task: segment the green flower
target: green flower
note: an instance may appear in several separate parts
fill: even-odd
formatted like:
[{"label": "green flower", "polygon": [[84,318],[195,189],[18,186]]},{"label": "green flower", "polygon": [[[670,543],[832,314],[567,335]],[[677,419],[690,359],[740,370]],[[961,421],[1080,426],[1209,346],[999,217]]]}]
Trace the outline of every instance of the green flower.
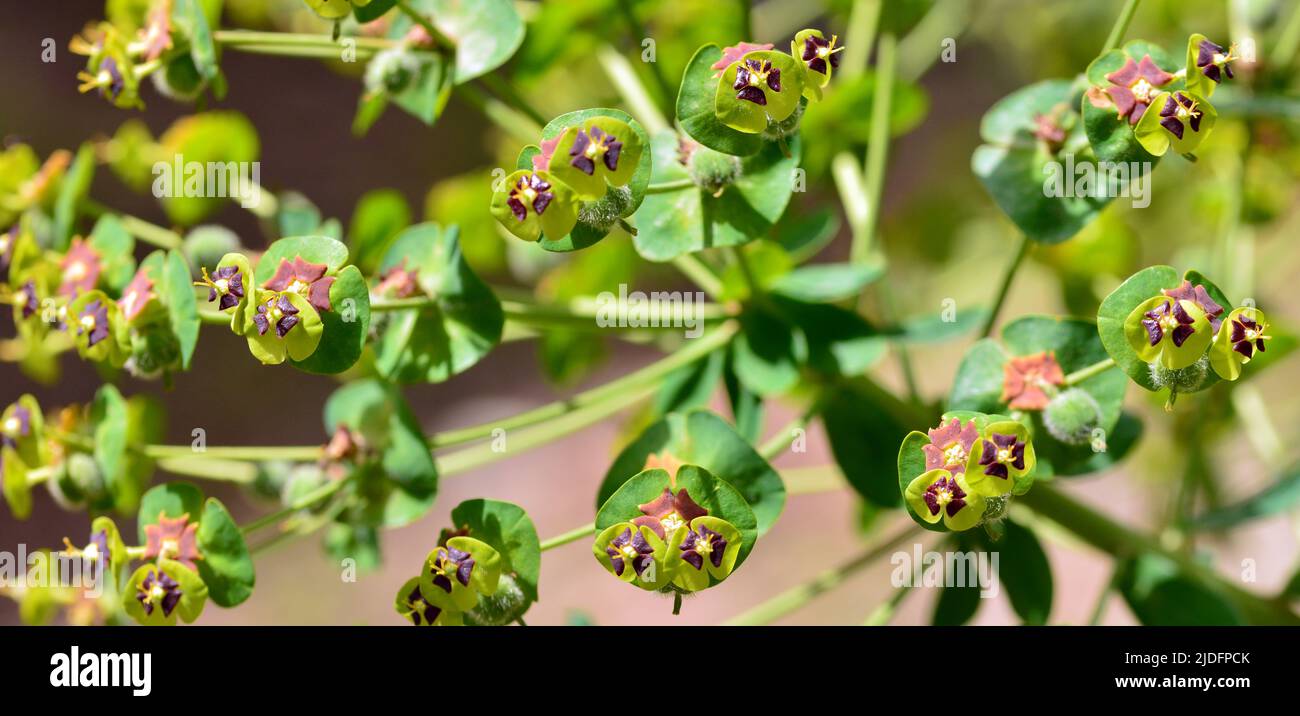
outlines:
[{"label": "green flower", "polygon": [[952,531],[964,531],[977,525],[982,518],[985,508],[985,498],[969,488],[964,475],[954,475],[945,469],[934,469],[919,475],[907,487],[905,498],[909,506],[917,516],[931,524],[941,521]]},{"label": "green flower", "polygon": [[593,554],[606,570],[624,582],[632,583],[646,590],[657,591],[672,583],[674,575],[668,566],[668,545],[649,525],[636,525],[629,521],[618,523],[607,528],[598,535],[593,545]]},{"label": "green flower", "polygon": [[417,626],[463,626],[462,613],[437,607],[424,598],[421,588],[421,578],[415,577],[405,582],[396,594],[395,609],[401,616]]},{"label": "green flower", "polygon": [[700,516],[692,520],[689,525],[678,528],[672,535],[668,546],[666,566],[674,576],[673,584],[685,591],[690,592],[700,591],[726,579],[733,570],[741,545],[740,531],[730,523],[720,518],[708,516]]},{"label": "green flower", "polygon": [[128,582],[122,596],[125,612],[139,623],[147,626],[174,625],[179,617],[184,623],[192,623],[200,615],[207,600],[208,590],[198,573],[177,562],[160,558],[157,563],[146,564],[137,569]]},{"label": "green flower", "polygon": [[828,41],[819,29],[805,29],[796,34],[791,43],[791,55],[801,60],[805,69],[804,78],[805,83],[803,94],[811,100],[821,100],[821,89],[829,83],[834,70],[839,65],[840,53],[845,47],[838,44],[838,36],[833,35]]},{"label": "green flower", "polygon": [[1217,119],[1217,113],[1213,106],[1201,96],[1191,92],[1177,91],[1162,93],[1156,96],[1135,127],[1135,135],[1139,142],[1147,151],[1156,156],[1162,156],[1172,147],[1178,154],[1191,154],[1212,130]]},{"label": "green flower", "polygon": [[304,296],[295,292],[283,292],[259,291],[255,311],[246,311],[245,333],[250,350],[263,364],[274,365],[282,363],[287,359],[301,361],[311,356],[319,345],[323,328],[320,316]]},{"label": "green flower", "polygon": [[568,235],[577,223],[578,209],[573,189],[558,181],[547,171],[519,170],[506,177],[501,188],[494,193],[490,209],[493,216],[512,234],[527,241],[538,241],[544,234],[548,239],[557,240]]},{"label": "green flower", "polygon": [[577,125],[567,128],[559,138],[544,170],[548,171],[554,178],[570,187],[579,199],[594,200],[603,198],[607,192],[607,186],[619,187],[626,186],[631,180],[644,150],[639,136],[628,124],[610,117],[592,117]]},{"label": "green flower", "polygon": [[427,602],[440,609],[464,612],[477,606],[480,594],[491,595],[496,591],[502,568],[502,559],[500,553],[488,544],[470,537],[457,536],[451,538],[428,554],[419,581],[420,593]]},{"label": "green flower", "polygon": [[1241,56],[1236,51],[1235,45],[1226,49],[1208,39],[1203,35],[1198,33],[1190,36],[1186,56],[1186,81],[1188,90],[1204,97],[1209,98],[1224,78],[1234,79],[1231,63],[1240,60]]},{"label": "green flower", "polygon": [[[1036,465],[1036,456],[1027,427],[1018,421],[1008,420],[988,424],[971,451],[966,467],[965,478],[970,487],[984,497],[997,497],[1011,492],[1027,477],[1031,475]],[[1023,488],[1016,493],[1024,492]]]},{"label": "green flower", "polygon": [[1254,358],[1256,352],[1265,352],[1266,342],[1272,338],[1267,334],[1268,324],[1263,312],[1251,307],[1240,307],[1231,312],[1223,322],[1215,338],[1209,354],[1211,367],[1222,378],[1229,381],[1236,381],[1240,376],[1243,366]]},{"label": "green flower", "polygon": [[195,282],[196,286],[208,289],[208,302],[215,305],[216,309],[231,316],[231,330],[240,336],[245,334],[247,308],[252,300],[257,294],[254,275],[247,257],[238,253],[229,253],[223,256],[211,274],[204,267],[201,281]]},{"label": "green flower", "polygon": [[727,67],[720,80],[715,97],[715,114],[722,123],[736,130],[751,134],[763,132],[772,123],[779,123],[791,116],[799,106],[799,98],[803,91],[805,70],[795,58],[785,53],[767,50],[751,52]]},{"label": "green flower", "polygon": [[126,324],[117,303],[100,290],[92,290],[80,294],[67,308],[66,314],[67,328],[72,335],[79,353],[86,359],[120,367],[124,363],[129,344],[126,334]]},{"label": "green flower", "polygon": [[1213,329],[1205,312],[1195,301],[1160,295],[1147,300],[1137,306],[1125,320],[1124,330],[1127,341],[1138,357],[1149,364],[1158,364],[1167,369],[1181,369],[1192,365],[1203,355],[1213,339]]}]

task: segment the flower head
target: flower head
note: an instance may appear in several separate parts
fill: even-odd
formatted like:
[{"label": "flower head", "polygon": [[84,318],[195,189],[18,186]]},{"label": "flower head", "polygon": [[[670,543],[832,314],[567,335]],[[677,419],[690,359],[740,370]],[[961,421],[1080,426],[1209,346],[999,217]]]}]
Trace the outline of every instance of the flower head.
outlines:
[{"label": "flower head", "polygon": [[1211,325],[1212,330],[1217,332],[1222,322],[1223,307],[1212,299],[1203,285],[1194,285],[1185,278],[1181,285],[1173,289],[1166,289],[1162,291],[1164,295],[1181,301],[1185,300],[1194,302],[1205,314]]},{"label": "flower head", "polygon": [[1244,365],[1252,361],[1257,353],[1266,351],[1267,341],[1272,338],[1268,333],[1268,322],[1262,311],[1251,307],[1243,307],[1234,310],[1229,314],[1215,337],[1210,353],[1210,363],[1215,372],[1223,379],[1231,381],[1238,379]]},{"label": "flower head", "polygon": [[527,220],[529,208],[538,216],[543,215],[555,196],[552,190],[552,185],[539,174],[535,172],[518,177],[510,191],[507,203],[516,220],[522,222]]},{"label": "flower head", "polygon": [[702,516],[694,519],[687,528],[675,535],[669,547],[668,567],[674,574],[674,584],[688,591],[698,591],[709,587],[711,582],[719,582],[727,578],[734,569],[742,541],[740,531],[731,523],[716,517]]},{"label": "flower head", "polygon": [[202,280],[194,285],[209,288],[208,302],[218,301],[219,310],[223,311],[236,307],[245,296],[244,277],[240,267],[233,265],[218,267],[210,276],[206,268],[202,269]]},{"label": "flower head", "polygon": [[276,337],[283,339],[300,321],[299,309],[293,305],[287,296],[281,293],[272,295],[268,300],[258,305],[253,321],[259,334],[265,336],[269,329],[274,325]]},{"label": "flower head", "polygon": [[124,290],[118,303],[124,317],[129,321],[133,320],[140,315],[146,306],[157,297],[154,291],[154,282],[149,277],[145,269],[141,268],[135,275],[132,280]]},{"label": "flower head", "polygon": [[1227,49],[1203,37],[1196,46],[1196,59],[1195,63],[1202,75],[1216,83],[1220,83],[1225,75],[1229,79],[1233,79],[1234,75],[1230,63],[1239,59],[1235,45]]},{"label": "flower head", "polygon": [[16,446],[19,440],[30,435],[31,431],[31,411],[23,405],[13,404],[0,421],[0,445],[12,448]]},{"label": "flower head", "polygon": [[654,561],[655,548],[636,525],[630,525],[619,531],[606,543],[604,550],[609,558],[614,574],[622,578],[629,568],[636,576],[643,575]]},{"label": "flower head", "polygon": [[110,330],[109,313],[107,304],[100,300],[92,300],[85,305],[77,318],[77,334],[86,336],[86,347],[93,347],[109,336]]},{"label": "flower head", "polygon": [[10,267],[14,251],[18,238],[18,231],[19,225],[16,223],[3,233],[0,233],[0,278],[5,278]]},{"label": "flower head", "polygon": [[93,289],[97,283],[102,269],[102,263],[99,253],[88,243],[79,237],[74,239],[73,244],[60,262],[62,281],[59,290],[60,295],[72,297],[81,292]]},{"label": "flower head", "polygon": [[801,54],[801,58],[809,70],[824,75],[830,75],[830,68],[837,68],[839,64],[839,53],[845,48],[837,45],[838,36],[834,35],[828,40],[819,34],[810,34],[804,38]]},{"label": "flower head", "polygon": [[[641,526],[628,522],[621,522],[610,526],[598,534],[593,545],[593,554],[606,570],[622,581],[633,584],[643,589],[655,591],[667,586],[673,579],[673,570],[669,568],[669,546],[650,526]],[[682,537],[681,531],[674,536]]]},{"label": "flower head", "polygon": [[781,91],[781,73],[779,68],[775,68],[770,60],[755,58],[751,58],[742,61],[737,70],[735,80],[732,87],[736,91],[736,98],[762,106],[767,104],[767,89],[777,93]]},{"label": "flower head", "polygon": [[461,625],[463,621],[462,615],[458,612],[441,608],[424,598],[420,588],[420,579],[416,577],[409,580],[403,584],[397,595],[396,604],[396,611],[416,626],[430,626]]},{"label": "flower head", "polygon": [[692,522],[695,518],[707,515],[709,511],[693,501],[685,489],[681,489],[674,495],[669,488],[665,488],[662,494],[656,500],[637,506],[644,515],[634,519],[631,524],[649,527],[660,539],[667,539],[676,531]]},{"label": "flower head", "polygon": [[138,584],[135,598],[140,604],[146,616],[152,616],[155,609],[159,609],[164,617],[170,617],[180,601],[183,595],[180,584],[160,569],[148,567],[149,571]]},{"label": "flower head", "polygon": [[328,269],[326,264],[311,263],[299,256],[291,260],[281,259],[274,276],[266,282],[264,288],[276,292],[291,292],[303,296],[313,308],[319,311],[331,311],[330,290],[337,278],[325,275]]},{"label": "flower head", "polygon": [[990,435],[990,440],[984,443],[981,457],[979,463],[984,468],[983,474],[1002,479],[1009,479],[1011,469],[1024,470],[1026,466],[1025,457],[1025,450],[1026,444],[1015,435],[995,434]]},{"label": "flower head", "polygon": [[964,472],[970,451],[978,437],[978,430],[973,419],[963,425],[959,418],[953,418],[937,427],[931,429],[927,432],[932,443],[921,447],[925,455],[926,470],[941,468],[955,474]]},{"label": "flower head", "polygon": [[165,513],[160,512],[157,523],[145,525],[146,542],[144,554],[144,559],[155,559],[160,557],[178,562],[192,570],[198,571],[194,560],[203,559],[197,547],[197,523],[190,523],[188,512],[176,518],[168,518]]},{"label": "flower head", "polygon": [[1036,458],[1031,442],[1028,429],[1024,424],[1014,420],[1002,420],[985,425],[980,439],[972,452],[965,477],[970,488],[987,497],[994,497],[1007,494],[1017,487],[1018,479],[1031,475],[1036,465]]},{"label": "flower head", "polygon": [[1246,360],[1252,359],[1255,351],[1265,352],[1265,341],[1272,338],[1265,334],[1267,325],[1262,322],[1257,322],[1245,316],[1241,315],[1231,320],[1229,338],[1234,351],[1244,356]]},{"label": "flower head", "polygon": [[1147,54],[1137,63],[1130,56],[1121,68],[1106,75],[1106,79],[1112,84],[1105,90],[1117,109],[1119,117],[1128,119],[1131,124],[1136,124],[1154,99],[1160,92],[1159,88],[1174,80],[1174,75],[1163,70]]},{"label": "flower head", "polygon": [[466,536],[457,536],[449,539],[428,554],[420,579],[420,590],[423,598],[443,610],[468,611],[478,605],[480,595],[490,595],[495,593],[501,577],[501,555],[495,548],[477,539]]},{"label": "flower head", "polygon": [[597,159],[601,161],[610,172],[617,171],[620,155],[624,143],[594,124],[586,131],[578,129],[572,146],[569,151],[570,165],[590,176],[594,174]]},{"label": "flower head", "polygon": [[932,524],[942,521],[947,528],[956,531],[962,531],[975,526],[983,516],[985,505],[984,498],[969,488],[963,475],[954,475],[945,469],[934,469],[921,474],[910,482],[905,492],[906,501],[918,518]]},{"label": "flower head", "polygon": [[1197,101],[1183,92],[1176,92],[1167,97],[1159,112],[1160,125],[1180,140],[1184,137],[1185,126],[1190,128],[1194,132],[1200,132],[1203,113]]},{"label": "flower head", "polygon": [[37,311],[39,307],[39,303],[37,291],[34,281],[29,280],[15,291],[12,298],[14,306],[20,309],[22,318],[27,319],[34,315]]},{"label": "flower head", "polygon": [[1195,319],[1187,309],[1185,303],[1179,300],[1161,302],[1153,309],[1145,312],[1141,322],[1147,333],[1150,346],[1155,347],[1168,337],[1176,347],[1181,347],[1194,333]]},{"label": "flower head", "polygon": [[1046,407],[1050,400],[1049,391],[1054,392],[1056,387],[1063,385],[1065,376],[1053,352],[1044,352],[1027,356],[1012,356],[1003,366],[1003,387],[1000,401],[1017,410],[1040,410]]}]

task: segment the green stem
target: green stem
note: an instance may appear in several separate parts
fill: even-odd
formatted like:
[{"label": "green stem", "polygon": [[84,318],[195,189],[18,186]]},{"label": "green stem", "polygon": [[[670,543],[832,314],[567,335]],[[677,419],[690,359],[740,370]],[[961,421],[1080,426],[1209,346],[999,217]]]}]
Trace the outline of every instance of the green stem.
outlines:
[{"label": "green stem", "polygon": [[869,143],[865,157],[866,202],[867,211],[865,223],[852,237],[851,260],[855,263],[866,263],[871,253],[874,236],[880,219],[884,179],[889,151],[891,106],[897,61],[897,40],[891,32],[881,35],[877,58]]},{"label": "green stem", "polygon": [[1126,3],[1111,30],[1102,49],[1102,54],[1108,51],[1119,47],[1141,0],[1126,0]]},{"label": "green stem", "polygon": [[845,48],[840,70],[846,80],[860,75],[865,71],[877,30],[882,7],[882,0],[854,0],[850,13],[846,34]]},{"label": "green stem", "polygon": [[[629,61],[613,47],[603,45],[597,49],[597,55],[602,67],[613,85],[619,91],[633,116],[637,118],[645,127],[648,133],[653,136],[669,128],[669,123],[664,113],[649,94]],[[657,81],[663,86],[665,82],[658,74],[658,63],[650,63]],[[670,102],[673,96],[670,92],[669,96]]]},{"label": "green stem", "polygon": [[106,214],[112,214],[116,216],[125,230],[135,238],[156,247],[169,250],[182,248],[183,239],[180,234],[163,227],[124,213],[114,211],[90,199],[85,199],[82,204],[87,213],[93,216],[100,216]]},{"label": "green stem", "polygon": [[1102,589],[1091,612],[1088,624],[1092,626],[1100,625],[1104,617],[1106,608],[1115,589],[1118,583],[1121,571],[1121,567],[1117,564],[1113,571],[1111,576]]},{"label": "green stem", "polygon": [[758,626],[768,624],[795,611],[820,595],[838,586],[855,573],[895,550],[904,543],[915,538],[921,529],[910,521],[906,527],[884,541],[868,548],[863,553],[840,565],[822,573],[809,582],[792,588],[725,622],[726,626]]},{"label": "green stem", "polygon": [[1280,34],[1269,58],[1269,64],[1280,71],[1290,67],[1300,49],[1300,5],[1297,5]]},{"label": "green stem", "polygon": [[807,424],[813,414],[811,408],[790,421],[776,432],[758,448],[759,454],[766,460],[771,461],[791,445],[792,438],[791,433],[796,430],[803,429]]},{"label": "green stem", "polygon": [[140,452],[146,457],[157,459],[204,459],[259,462],[277,460],[312,460],[320,457],[322,448],[318,446],[215,446],[198,449],[190,445],[174,445],[148,444],[140,447]]},{"label": "green stem", "polygon": [[1017,499],[1019,504],[1054,522],[1094,547],[1118,558],[1126,558],[1146,553],[1159,555],[1175,563],[1182,572],[1231,599],[1250,623],[1300,625],[1300,619],[1283,600],[1262,597],[1247,591],[1220,577],[1214,570],[1191,555],[1167,548],[1154,538],[1129,528],[1071,498],[1055,486],[1040,482],[1029,492]]},{"label": "green stem", "polygon": [[722,282],[714,271],[700,260],[695,254],[682,254],[673,260],[673,265],[706,293],[715,300],[719,299],[723,292]]},{"label": "green stem", "polygon": [[1005,271],[995,300],[991,307],[980,335],[981,339],[990,336],[1002,307],[1009,293],[1010,287],[1017,272],[1028,253],[1031,241],[1027,236],[1022,236],[1017,252]]},{"label": "green stem", "polygon": [[214,459],[202,459],[195,456],[159,459],[157,466],[160,470],[173,474],[245,485],[255,483],[257,476],[257,467],[245,461]]},{"label": "green stem", "polygon": [[870,614],[864,622],[862,626],[885,626],[892,619],[901,603],[915,590],[908,587],[896,587],[893,595]]},{"label": "green stem", "polygon": [[423,15],[412,8],[407,0],[396,0],[396,8],[427,32],[434,41],[436,45],[442,48],[454,48],[455,44],[433,25],[429,18]]},{"label": "green stem", "polygon": [[479,78],[482,82],[514,108],[527,116],[539,126],[547,125],[547,119],[542,113],[532,106],[514,86],[494,73],[488,73]]},{"label": "green stem", "polygon": [[541,541],[540,550],[544,552],[573,542],[581,539],[585,537],[593,536],[595,531],[595,522],[583,525],[551,538]]},{"label": "green stem", "polygon": [[743,247],[737,246],[731,246],[726,249],[733,262],[738,268],[748,290],[750,300],[762,301],[763,296],[763,290],[748,260]]},{"label": "green stem", "polygon": [[[664,108],[664,112],[670,112],[676,100],[676,92],[657,62],[649,62],[650,72],[661,95],[662,101],[658,106]],[[631,0],[618,0],[619,7],[631,33],[635,44],[640,47],[644,39],[652,39],[644,26],[637,17]],[[604,60],[604,53],[602,49],[600,57]],[[655,130],[651,130],[651,135],[656,134]],[[646,129],[651,129],[648,123]],[[635,84],[640,85],[639,81]]]},{"label": "green stem", "polygon": [[668,193],[697,187],[696,183],[691,179],[687,178],[659,183],[653,183],[648,185],[645,192],[647,194],[651,194]]},{"label": "green stem", "polygon": [[474,84],[461,84],[455,86],[454,91],[458,96],[476,109],[488,119],[513,138],[523,143],[528,144],[537,142],[543,127],[527,115],[511,107],[504,102],[485,93]]},{"label": "green stem", "polygon": [[738,0],[739,12],[739,23],[740,36],[742,40],[747,41],[753,39],[752,13],[751,0]]},{"label": "green stem", "polygon": [[1112,358],[1108,358],[1064,376],[1064,385],[1071,386],[1078,384],[1115,366],[1115,362]]},{"label": "green stem", "polygon": [[682,593],[676,591],[672,594],[674,600],[672,614],[676,616],[680,615],[683,600]]},{"label": "green stem", "polygon": [[289,505],[278,511],[265,515],[250,522],[241,527],[241,531],[245,536],[253,533],[293,515],[302,510],[307,509],[327,500],[335,494],[347,483],[347,479],[338,479],[326,484],[302,496]]},{"label": "green stem", "polygon": [[[300,33],[270,32],[233,29],[213,31],[213,42],[224,49],[267,54],[276,54],[305,57],[340,58],[345,42],[354,42],[358,59],[367,59],[380,51],[405,44],[400,40],[368,37],[349,37],[336,41],[327,35]],[[417,52],[421,48],[411,48]]]}]

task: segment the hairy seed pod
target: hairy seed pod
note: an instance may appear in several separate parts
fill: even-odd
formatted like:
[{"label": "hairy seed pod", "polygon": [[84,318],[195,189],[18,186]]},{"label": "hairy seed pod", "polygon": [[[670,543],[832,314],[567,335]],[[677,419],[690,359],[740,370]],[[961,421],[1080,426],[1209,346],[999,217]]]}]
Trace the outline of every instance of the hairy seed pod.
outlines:
[{"label": "hairy seed pod", "polygon": [[630,187],[610,187],[603,198],[596,201],[583,203],[579,210],[578,222],[598,228],[602,231],[610,231],[631,207],[632,197]]},{"label": "hairy seed pod", "polygon": [[687,168],[695,184],[709,193],[716,195],[738,178],[741,172],[741,163],[738,157],[721,153],[705,147],[701,146],[693,149],[687,161]]},{"label": "hairy seed pod", "polygon": [[491,595],[480,595],[478,605],[465,614],[467,622],[481,626],[499,626],[509,624],[521,616],[528,606],[528,601],[512,575],[502,574],[495,592]]},{"label": "hairy seed pod", "polygon": [[1187,393],[1194,392],[1202,388],[1209,379],[1210,371],[1208,356],[1202,356],[1198,361],[1184,368],[1178,369],[1168,369],[1157,363],[1150,364],[1150,373],[1152,381],[1157,389],[1168,388],[1174,393]]},{"label": "hairy seed pod", "polygon": [[1101,411],[1099,404],[1093,396],[1082,389],[1073,388],[1062,392],[1050,400],[1043,413],[1043,421],[1049,433],[1059,441],[1072,445],[1085,445],[1090,442],[1094,431],[1100,425]]}]

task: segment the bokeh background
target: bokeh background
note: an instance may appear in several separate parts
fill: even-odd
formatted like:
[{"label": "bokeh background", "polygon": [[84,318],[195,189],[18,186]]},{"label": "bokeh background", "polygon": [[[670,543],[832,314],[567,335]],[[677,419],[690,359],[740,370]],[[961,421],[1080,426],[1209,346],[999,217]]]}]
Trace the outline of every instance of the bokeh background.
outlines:
[{"label": "bokeh background", "polygon": [[[896,130],[884,198],[882,232],[902,313],[934,312],[950,297],[961,311],[988,303],[1017,236],[968,169],[981,115],[997,99],[1030,81],[1079,73],[1099,50],[1122,2],[960,0],[944,3],[904,46],[900,69],[911,79],[895,109]],[[554,296],[564,275],[546,258],[499,238],[486,213],[491,168],[511,164],[516,145],[457,96],[433,128],[391,109],[364,139],[349,131],[361,84],[355,73],[320,61],[226,52],[222,59],[230,93],[210,108],[243,112],[261,136],[262,181],[270,190],[298,190],[344,225],[363,192],[389,186],[407,198],[416,217],[462,224],[467,254],[495,283],[533,285]],[[1229,296],[1251,296],[1280,324],[1300,321],[1293,290],[1300,266],[1295,113],[1283,112],[1271,121],[1222,120],[1195,166],[1171,156],[1161,166],[1151,207],[1137,210],[1118,200],[1084,233],[1065,245],[1035,250],[1011,291],[1002,320],[1026,313],[1094,314],[1097,301],[1131,272],[1156,262],[1213,272],[1223,232],[1238,232],[1250,252],[1234,275],[1216,277]],[[474,496],[507,499],[527,508],[544,539],[592,520],[595,489],[637,417],[629,414],[442,483],[438,502],[424,521],[383,534],[384,566],[347,583],[313,536],[257,557],[258,589],[236,610],[206,609],[200,624],[401,624],[392,609],[392,595],[433,545],[451,507]],[[593,561],[586,540],[544,553],[540,602],[529,611],[529,624],[711,624],[724,620],[847,559],[906,516],[883,515],[864,531],[856,494],[845,489],[790,498],[783,516],[739,573],[670,616],[670,602],[611,580]],[[113,133],[128,117],[140,118],[156,136],[192,109],[145,90],[146,111],[126,112],[76,90],[81,58],[67,52],[67,41],[87,23],[103,17],[103,1],[13,2],[0,31],[0,136],[31,144],[41,155]],[[123,392],[155,394],[169,409],[168,442],[188,442],[192,428],[204,427],[211,445],[323,443],[319,412],[335,381],[256,363],[237,337],[205,327],[192,371],[176,376],[174,387],[122,378]],[[503,344],[472,370],[445,383],[408,388],[405,393],[428,432],[506,416],[620,375],[657,357],[655,349],[606,341],[555,355],[521,340]],[[535,24],[507,73],[546,117],[589,106],[620,106],[620,97],[591,58],[595,39],[610,41],[634,58],[641,46],[619,21],[618,3],[602,0],[519,4]],[[1146,421],[1142,444],[1119,468],[1068,483],[1068,492],[1126,523],[1160,532],[1169,520],[1182,474],[1187,420],[1224,401],[1187,402],[1173,417],[1162,412],[1160,400],[1131,385],[1126,405]],[[1277,432],[1262,436],[1256,422],[1230,421],[1207,437],[1221,501],[1228,502],[1272,481],[1296,453],[1299,363],[1292,358],[1250,379],[1250,389]],[[1181,48],[1192,31],[1218,38],[1254,36],[1265,53],[1293,3],[1146,0],[1127,34]],[[676,77],[698,44],[739,41],[739,12],[730,2],[635,2],[667,77]],[[1258,567],[1251,589],[1276,593],[1297,567],[1297,522],[1293,512],[1255,521],[1229,535],[1201,540],[1224,575],[1238,579],[1246,559]],[[1111,573],[1111,560],[1044,524],[1056,587],[1052,623],[1085,623]],[[858,624],[891,594],[888,562],[880,562],[780,621],[787,624]],[[770,0],[753,4],[754,39],[782,44],[804,25],[842,33],[848,3]],[[0,515],[0,548],[58,546],[65,535],[80,540],[88,528],[86,515],[61,511],[42,491],[28,522]],[[0,365],[0,405],[30,391],[46,406],[86,402],[101,378],[75,356],[64,356],[58,382],[38,385],[10,365]],[[223,26],[328,32],[297,0],[228,0]],[[928,398],[945,394],[970,336],[914,353],[921,390]],[[100,170],[90,195],[106,205],[165,225],[159,205]],[[796,198],[796,212],[838,206],[817,135],[809,135],[809,192]],[[250,248],[267,242],[255,218],[232,203],[208,220],[232,228]],[[832,461],[818,424],[810,427],[807,453],[780,455],[777,468],[824,465]],[[278,507],[235,489],[214,489],[242,521]],[[892,623],[928,623],[936,591],[914,590]],[[627,236],[617,233],[582,260],[634,263]],[[640,263],[635,282],[648,288],[686,288],[678,273]],[[1005,597],[982,604],[976,623],[1017,623]],[[820,129],[865,138],[869,111]],[[796,414],[779,400],[768,409],[767,434]],[[1112,599],[1103,623],[1135,623],[1121,599]],[[817,260],[843,259],[849,248],[846,228]],[[555,29],[562,14],[575,18],[572,33],[533,32],[542,18]],[[877,375],[887,385],[902,386],[894,361],[885,361]],[[956,62],[935,62],[945,37],[955,39]],[[17,623],[16,605],[0,598],[0,623]],[[43,38],[58,42],[57,62],[40,61]],[[1259,456],[1280,449],[1281,462]],[[1269,91],[1294,94],[1294,83]],[[260,418],[243,419],[250,404]]]}]

